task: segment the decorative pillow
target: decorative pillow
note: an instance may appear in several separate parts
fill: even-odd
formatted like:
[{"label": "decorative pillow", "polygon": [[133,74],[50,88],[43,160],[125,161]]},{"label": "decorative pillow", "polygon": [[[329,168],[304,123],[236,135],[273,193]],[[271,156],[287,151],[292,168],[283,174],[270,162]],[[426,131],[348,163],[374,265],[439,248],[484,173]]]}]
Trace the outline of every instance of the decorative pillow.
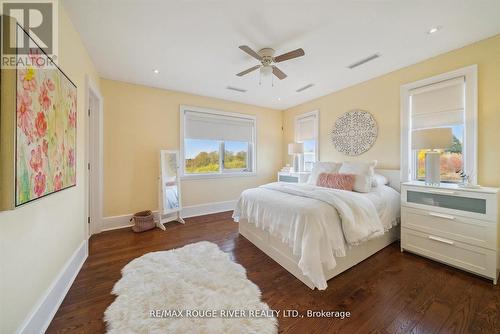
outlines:
[{"label": "decorative pillow", "polygon": [[317,186],[330,188],[343,190],[352,191],[354,185],[355,179],[355,175],[351,174],[327,173],[321,173],[318,178],[317,182]]},{"label": "decorative pillow", "polygon": [[372,181],[375,175],[374,169],[378,161],[374,160],[371,162],[344,162],[339,170],[339,173],[348,174],[354,174],[355,176],[354,191],[359,192],[366,193],[371,191],[372,187]]},{"label": "decorative pillow", "polygon": [[341,163],[331,162],[316,162],[313,167],[311,174],[308,180],[308,184],[315,185],[317,184],[317,180],[320,174],[323,173],[337,173],[339,170],[342,164]]},{"label": "decorative pillow", "polygon": [[389,180],[384,176],[379,174],[375,174],[372,180],[372,187],[375,188],[380,186],[387,185],[389,184]]}]

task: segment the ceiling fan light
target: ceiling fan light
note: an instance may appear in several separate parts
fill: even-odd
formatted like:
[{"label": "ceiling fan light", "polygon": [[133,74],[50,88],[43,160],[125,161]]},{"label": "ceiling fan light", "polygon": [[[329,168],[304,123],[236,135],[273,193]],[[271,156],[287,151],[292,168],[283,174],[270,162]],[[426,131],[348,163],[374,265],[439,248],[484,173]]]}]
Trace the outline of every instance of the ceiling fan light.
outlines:
[{"label": "ceiling fan light", "polygon": [[272,74],[273,70],[271,66],[263,66],[260,68],[260,72],[262,76],[270,76]]}]

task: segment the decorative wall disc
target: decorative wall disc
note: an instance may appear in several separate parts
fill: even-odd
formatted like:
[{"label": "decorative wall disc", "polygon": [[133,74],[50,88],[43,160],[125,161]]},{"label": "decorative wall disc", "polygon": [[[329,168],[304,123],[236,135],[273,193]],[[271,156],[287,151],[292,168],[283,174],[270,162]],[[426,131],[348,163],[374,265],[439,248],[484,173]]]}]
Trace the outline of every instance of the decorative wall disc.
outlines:
[{"label": "decorative wall disc", "polygon": [[370,149],[376,140],[378,133],[378,128],[377,123],[371,114],[368,112],[360,110],[353,110],[345,113],[336,120],[332,134],[332,141],[336,149],[340,152],[350,156],[356,156],[361,154]]}]

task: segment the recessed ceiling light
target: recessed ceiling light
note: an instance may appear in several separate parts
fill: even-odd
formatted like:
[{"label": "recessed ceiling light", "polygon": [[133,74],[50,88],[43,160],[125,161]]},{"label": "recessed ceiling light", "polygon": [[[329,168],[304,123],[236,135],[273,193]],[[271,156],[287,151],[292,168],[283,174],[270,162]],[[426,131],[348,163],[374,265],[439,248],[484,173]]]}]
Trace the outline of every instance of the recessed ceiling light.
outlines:
[{"label": "recessed ceiling light", "polygon": [[159,70],[158,69],[154,69],[153,71],[155,74],[159,74]]},{"label": "recessed ceiling light", "polygon": [[279,97],[276,99],[279,101],[281,101],[281,98]]},{"label": "recessed ceiling light", "polygon": [[434,27],[428,30],[427,33],[428,34],[433,34],[437,32],[442,29],[442,26],[437,26],[435,27]]}]

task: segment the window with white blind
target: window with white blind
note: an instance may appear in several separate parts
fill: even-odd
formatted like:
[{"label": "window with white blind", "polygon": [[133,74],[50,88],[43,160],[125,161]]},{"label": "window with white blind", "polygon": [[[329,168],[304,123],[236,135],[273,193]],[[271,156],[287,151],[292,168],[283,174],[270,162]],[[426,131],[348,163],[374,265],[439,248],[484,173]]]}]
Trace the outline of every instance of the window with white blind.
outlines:
[{"label": "window with white blind", "polygon": [[319,159],[318,144],[319,146],[318,139],[319,112],[317,111],[307,113],[296,116],[295,121],[295,141],[298,142],[304,143],[304,152],[300,162],[302,171],[311,171],[314,164]]},{"label": "window with white blind", "polygon": [[401,92],[402,104],[402,160],[403,180],[423,180],[425,176],[425,150],[412,150],[411,135],[414,130],[440,128],[444,127],[452,129],[453,138],[452,147],[441,150],[440,167],[442,182],[457,182],[461,181],[458,171],[463,170],[472,177],[474,183],[477,172],[476,133],[477,119],[477,105],[476,98],[477,84],[476,65],[402,86]]},{"label": "window with white blind", "polygon": [[206,177],[248,175],[255,173],[255,149],[256,117],[249,115],[223,112],[194,107],[181,106],[181,139],[182,175],[186,177]]}]

